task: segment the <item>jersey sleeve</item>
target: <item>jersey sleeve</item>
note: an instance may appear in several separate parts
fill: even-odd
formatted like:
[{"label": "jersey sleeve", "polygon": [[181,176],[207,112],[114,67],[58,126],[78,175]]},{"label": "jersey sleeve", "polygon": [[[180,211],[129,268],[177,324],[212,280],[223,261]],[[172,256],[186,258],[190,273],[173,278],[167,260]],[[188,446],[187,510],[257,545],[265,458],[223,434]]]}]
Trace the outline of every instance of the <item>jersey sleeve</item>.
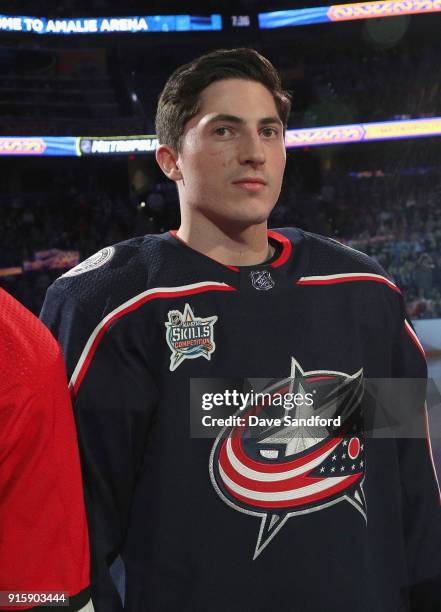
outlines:
[{"label": "jersey sleeve", "polygon": [[427,368],[424,350],[410,321],[406,316],[403,300],[399,295],[399,312],[393,358],[392,370],[394,378],[408,379],[413,392],[409,394],[409,401],[418,403],[413,408],[419,422],[416,428],[417,434],[397,439],[401,481],[404,534],[407,558],[408,583],[405,587],[410,599],[412,612],[426,612],[441,609],[441,513],[439,485],[431,447],[428,416],[425,398]]},{"label": "jersey sleeve", "polygon": [[[8,334],[0,333],[2,370],[0,390],[0,592],[33,593],[51,592],[59,594],[52,604],[50,610],[94,611],[90,600],[89,577],[89,550],[81,473],[75,427],[61,350],[41,323],[17,303],[16,310],[2,313],[7,319]],[[0,608],[5,610],[48,609],[40,605],[21,599],[22,605]]]},{"label": "jersey sleeve", "polygon": [[118,555],[122,555],[130,508],[135,489],[137,474],[144,456],[157,398],[156,386],[138,347],[139,338],[129,336],[123,328],[124,321],[106,327],[103,319],[91,320],[84,306],[77,303],[70,292],[69,296],[56,284],[48,291],[41,315],[42,319],[60,341],[65,354],[77,428],[83,474],[91,551],[91,579],[92,597],[96,612],[116,612],[123,609],[120,596],[112,580],[109,569]]}]

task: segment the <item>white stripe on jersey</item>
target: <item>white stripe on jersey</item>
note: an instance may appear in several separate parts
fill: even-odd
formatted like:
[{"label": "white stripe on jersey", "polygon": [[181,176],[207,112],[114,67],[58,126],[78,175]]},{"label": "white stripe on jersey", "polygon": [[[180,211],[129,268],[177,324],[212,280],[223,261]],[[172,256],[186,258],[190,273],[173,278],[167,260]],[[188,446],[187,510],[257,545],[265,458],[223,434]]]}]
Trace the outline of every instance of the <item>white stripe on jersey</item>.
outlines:
[{"label": "white stripe on jersey", "polygon": [[343,273],[341,274],[332,274],[328,275],[316,276],[301,277],[298,282],[310,282],[312,283],[316,281],[337,280],[342,279],[340,280],[355,278],[362,280],[379,280],[385,283],[398,290],[399,290],[396,284],[384,276],[372,273]]},{"label": "white stripe on jersey", "polygon": [[433,454],[431,442],[429,423],[427,407],[426,401],[424,405],[425,417],[426,431],[427,441],[429,449],[429,453],[432,465],[435,480],[438,488],[438,492],[440,499],[440,505],[441,503],[441,491],[439,482],[437,472],[435,465]]},{"label": "white stripe on jersey", "polygon": [[113,310],[97,325],[87,341],[71,377],[69,387],[73,388],[81,371],[83,365],[96,338],[104,326],[119,313],[129,308],[150,295],[157,293],[176,293],[183,292],[205,287],[233,288],[226,284],[213,281],[205,281],[177,287],[158,287],[147,290],[131,298]]},{"label": "white stripe on jersey", "polygon": [[407,320],[405,318],[404,324],[405,322],[405,327],[407,331],[412,337],[415,341],[420,349],[423,355],[425,355],[425,352],[423,347],[417,335],[410,324],[409,324]]}]

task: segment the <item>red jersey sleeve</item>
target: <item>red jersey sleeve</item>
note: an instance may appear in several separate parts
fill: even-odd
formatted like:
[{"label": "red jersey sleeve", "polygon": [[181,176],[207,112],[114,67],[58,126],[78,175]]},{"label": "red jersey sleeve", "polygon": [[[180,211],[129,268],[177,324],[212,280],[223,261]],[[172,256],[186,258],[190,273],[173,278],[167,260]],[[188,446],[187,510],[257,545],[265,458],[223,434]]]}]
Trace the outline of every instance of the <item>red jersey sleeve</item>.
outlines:
[{"label": "red jersey sleeve", "polygon": [[[2,373],[0,381],[0,591],[14,592],[65,592],[69,597],[70,604],[59,609],[93,611],[89,590],[89,550],[77,438],[61,349],[47,328],[33,315],[0,288],[0,364]],[[35,603],[24,604],[11,609],[27,609],[35,607]]]}]

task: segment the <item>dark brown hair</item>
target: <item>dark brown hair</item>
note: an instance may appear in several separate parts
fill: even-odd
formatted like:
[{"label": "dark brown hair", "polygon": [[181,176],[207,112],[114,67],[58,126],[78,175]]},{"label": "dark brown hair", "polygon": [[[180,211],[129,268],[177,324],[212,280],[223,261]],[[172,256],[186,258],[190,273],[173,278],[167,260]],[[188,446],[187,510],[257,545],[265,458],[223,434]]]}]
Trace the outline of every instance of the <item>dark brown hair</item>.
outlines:
[{"label": "dark brown hair", "polygon": [[188,63],[177,68],[168,79],[159,97],[155,121],[156,125],[156,133],[160,143],[168,145],[180,153],[185,124],[200,111],[200,95],[203,90],[212,83],[219,80],[235,78],[256,81],[264,85],[272,94],[280,118],[285,128],[287,124],[291,106],[291,96],[289,92],[282,89],[280,74],[270,61],[253,49],[247,48],[237,48],[233,49],[220,49],[201,56]]}]

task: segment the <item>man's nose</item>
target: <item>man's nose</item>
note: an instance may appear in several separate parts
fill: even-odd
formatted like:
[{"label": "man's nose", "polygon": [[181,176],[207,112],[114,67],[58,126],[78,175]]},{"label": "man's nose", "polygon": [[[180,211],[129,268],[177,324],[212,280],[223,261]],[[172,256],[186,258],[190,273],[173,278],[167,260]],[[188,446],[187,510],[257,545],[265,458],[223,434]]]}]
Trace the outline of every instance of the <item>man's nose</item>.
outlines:
[{"label": "man's nose", "polygon": [[239,160],[241,164],[260,165],[265,162],[265,153],[263,144],[260,135],[257,133],[251,134],[243,135],[239,147]]}]

